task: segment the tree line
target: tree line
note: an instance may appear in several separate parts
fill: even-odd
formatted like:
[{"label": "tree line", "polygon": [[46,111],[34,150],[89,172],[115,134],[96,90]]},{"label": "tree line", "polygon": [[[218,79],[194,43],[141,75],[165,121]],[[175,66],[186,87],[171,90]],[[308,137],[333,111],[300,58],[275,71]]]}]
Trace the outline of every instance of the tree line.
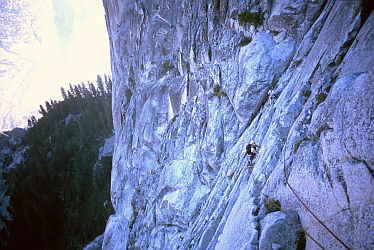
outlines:
[{"label": "tree line", "polygon": [[80,249],[104,231],[107,218],[113,211],[110,200],[110,188],[111,156],[98,160],[98,152],[107,137],[111,135],[113,131],[111,107],[111,93],[112,83],[110,77],[97,76],[96,84],[90,83],[86,84],[70,85],[68,91],[61,87],[62,101],[47,101],[44,106],[40,105],[40,116],[39,120],[34,116],[29,119],[27,132],[23,140],[23,145],[28,145],[28,149],[24,163],[8,173],[6,179],[10,187],[12,221],[7,224],[8,232],[3,234],[6,239],[4,244],[9,249]]}]

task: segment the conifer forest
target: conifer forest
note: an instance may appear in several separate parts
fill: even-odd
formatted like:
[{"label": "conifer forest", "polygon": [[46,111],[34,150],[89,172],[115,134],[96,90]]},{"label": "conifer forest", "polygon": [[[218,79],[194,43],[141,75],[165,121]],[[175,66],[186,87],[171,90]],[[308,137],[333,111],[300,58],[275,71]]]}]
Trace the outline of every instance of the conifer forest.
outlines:
[{"label": "conifer forest", "polygon": [[2,230],[1,245],[9,249],[38,249],[81,249],[105,229],[106,220],[113,210],[110,200],[110,178],[112,157],[106,157],[98,158],[99,149],[112,133],[111,96],[111,78],[98,76],[96,84],[91,83],[72,86],[67,90],[60,88],[64,100],[59,102],[51,100],[40,106],[40,119],[33,117],[28,121],[28,128],[20,144],[26,147],[23,163],[3,174],[8,186],[8,194],[11,198],[9,208],[12,219],[6,223],[6,230]]}]

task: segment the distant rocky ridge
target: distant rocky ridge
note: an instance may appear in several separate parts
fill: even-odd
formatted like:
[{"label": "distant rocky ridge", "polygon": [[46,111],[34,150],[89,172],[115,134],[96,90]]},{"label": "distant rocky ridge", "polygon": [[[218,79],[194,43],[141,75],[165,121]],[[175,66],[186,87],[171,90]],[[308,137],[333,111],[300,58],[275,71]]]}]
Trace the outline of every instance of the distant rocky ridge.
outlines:
[{"label": "distant rocky ridge", "polygon": [[[164,1],[156,0],[103,0],[110,40],[113,82],[113,114],[115,134],[111,192],[112,201],[116,212],[109,219],[103,238],[102,249],[292,249],[299,248],[316,249],[320,247],[327,249],[370,249],[374,244],[374,54],[374,18],[371,1],[263,1],[201,0],[197,1],[173,0]],[[261,146],[253,167],[249,166],[245,146],[253,139]]]}]

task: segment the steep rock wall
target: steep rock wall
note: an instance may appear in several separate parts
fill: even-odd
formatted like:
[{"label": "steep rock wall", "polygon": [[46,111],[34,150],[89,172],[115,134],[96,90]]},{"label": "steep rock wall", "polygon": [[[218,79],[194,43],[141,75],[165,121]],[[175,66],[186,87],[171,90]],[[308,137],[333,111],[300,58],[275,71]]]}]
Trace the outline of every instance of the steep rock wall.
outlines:
[{"label": "steep rock wall", "polygon": [[[187,249],[221,249],[292,248],[301,243],[289,242],[299,231],[295,221],[299,220],[306,235],[306,247],[313,250],[319,244],[328,249],[347,247],[357,249],[369,249],[374,243],[374,172],[374,86],[373,82],[374,54],[374,17],[369,1],[264,1],[204,0],[193,1],[179,0],[103,0],[111,48],[113,83],[113,111],[115,134],[115,147],[113,160],[111,196],[116,213],[110,217],[104,234],[103,249]],[[261,147],[253,167],[249,167],[245,149],[250,140],[255,140]],[[278,199],[282,212],[267,214],[265,204]],[[279,241],[270,234],[281,233],[283,226],[292,229],[286,241]],[[269,99],[270,88],[276,99],[274,105]]]}]

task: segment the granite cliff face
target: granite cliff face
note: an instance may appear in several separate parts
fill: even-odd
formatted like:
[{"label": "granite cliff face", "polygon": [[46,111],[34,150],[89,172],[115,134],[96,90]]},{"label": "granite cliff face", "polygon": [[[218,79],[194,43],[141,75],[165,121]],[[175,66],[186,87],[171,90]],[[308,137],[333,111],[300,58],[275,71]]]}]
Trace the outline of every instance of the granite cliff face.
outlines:
[{"label": "granite cliff face", "polygon": [[[102,249],[292,249],[306,245],[306,249],[315,249],[320,245],[327,249],[368,249],[374,245],[374,82],[374,17],[370,1],[301,1],[167,0],[103,0],[110,42],[113,80],[113,111],[115,134],[111,192],[112,201],[116,212],[109,218],[102,244]],[[253,167],[249,166],[245,148],[252,139],[261,146]],[[275,205],[280,211],[272,212],[270,207]]]}]

